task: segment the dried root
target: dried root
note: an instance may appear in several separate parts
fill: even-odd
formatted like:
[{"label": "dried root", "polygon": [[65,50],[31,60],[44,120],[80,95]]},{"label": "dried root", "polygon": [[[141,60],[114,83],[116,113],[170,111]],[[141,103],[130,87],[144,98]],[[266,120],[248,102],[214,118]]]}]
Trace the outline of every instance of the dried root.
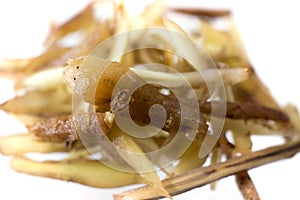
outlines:
[{"label": "dried root", "polygon": [[[166,8],[163,1],[158,0],[145,9],[141,15],[133,16],[126,11],[123,1],[113,3],[110,8],[114,15],[109,18],[97,19],[96,10],[104,4],[97,1],[90,3],[79,13],[63,24],[53,24],[44,44],[46,50],[36,57],[24,59],[6,60],[0,62],[0,75],[14,79],[16,96],[0,105],[0,109],[15,116],[25,124],[28,130],[27,134],[0,137],[0,154],[13,156],[11,165],[14,170],[34,175],[75,182],[95,187],[110,188],[143,183],[141,187],[115,195],[114,199],[157,199],[163,197],[170,197],[207,184],[215,185],[217,180],[235,174],[238,186],[245,199],[259,199],[259,195],[248,173],[250,169],[285,158],[289,158],[300,151],[300,118],[296,109],[291,105],[281,108],[258,77],[250,63],[240,41],[229,10],[219,10]],[[167,147],[180,134],[191,143],[175,162],[160,168],[163,178],[156,172],[161,162],[152,162],[149,152],[155,152]],[[168,36],[160,33],[154,34],[147,30],[132,37],[125,37],[121,40],[117,40],[101,52],[102,57],[95,56],[93,49],[107,39],[127,31],[150,27],[157,27],[176,32],[182,36],[170,42]],[[285,140],[284,144],[252,152],[251,134],[270,135],[281,135]],[[129,113],[133,125],[150,128],[145,131],[139,131],[135,137],[127,133],[117,122],[117,116],[122,117]],[[207,63],[201,57],[199,66],[193,66],[192,61],[199,60],[200,52],[195,52],[192,45],[185,42],[184,37],[202,46],[212,60]],[[196,20],[192,31],[177,24],[176,19],[168,19],[170,13],[181,16],[192,17]],[[84,116],[72,114],[72,96],[81,97],[84,103],[80,109],[89,110]],[[214,144],[213,140],[214,130],[211,119],[224,120],[220,136]],[[83,37],[73,46],[64,45],[63,41],[73,33],[79,33]],[[101,163],[109,160],[118,164],[134,174],[113,169]],[[199,150],[206,145],[211,145],[213,150],[203,157],[199,158]],[[157,105],[163,107],[165,115],[151,115],[150,110]],[[50,153],[62,153],[65,157],[56,161],[46,158]],[[42,162],[29,158],[32,152],[39,153],[46,159]],[[221,30],[213,24],[216,19],[228,27]],[[126,80],[122,91],[114,91],[121,80]],[[152,129],[158,131],[155,136],[144,138]],[[217,93],[223,88],[226,94],[224,101]],[[233,144],[229,143],[226,138],[230,131],[233,136]],[[128,87],[138,83],[142,83],[130,93]],[[139,44],[146,45],[153,42],[151,48],[138,48]],[[197,104],[187,111],[182,109],[191,107],[192,96]],[[193,130],[194,137],[190,137],[187,130]],[[202,166],[209,158],[210,165]],[[217,88],[211,95],[210,87]],[[92,105],[94,109],[86,108],[87,104]],[[226,161],[220,161],[225,154]],[[156,63],[149,67],[148,63]],[[176,146],[179,153],[181,147]],[[181,52],[176,55],[172,52]],[[135,50],[127,52],[130,48]]]}]

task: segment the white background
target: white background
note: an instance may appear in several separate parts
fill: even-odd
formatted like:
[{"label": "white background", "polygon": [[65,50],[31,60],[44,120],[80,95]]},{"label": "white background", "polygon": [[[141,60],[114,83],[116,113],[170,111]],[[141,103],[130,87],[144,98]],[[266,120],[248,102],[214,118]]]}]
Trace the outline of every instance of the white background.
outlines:
[{"label": "white background", "polygon": [[[299,60],[300,32],[299,22],[300,16],[299,7],[297,1],[288,0],[268,1],[249,0],[241,1],[218,1],[201,1],[201,4],[197,1],[185,1],[181,3],[177,1],[168,1],[178,5],[204,5],[211,7],[224,7],[232,9],[238,27],[249,56],[257,72],[281,105],[291,102],[295,104],[300,108],[300,96],[299,92],[300,80]],[[9,1],[1,1],[0,6],[0,60],[6,58],[24,57],[36,55],[42,50],[42,43],[48,31],[50,20],[63,21],[82,8],[88,1],[75,0],[71,1],[53,0],[49,1],[27,0],[11,0]],[[13,200],[24,199],[36,200],[41,199],[47,200],[60,199],[82,200],[111,199],[111,195],[122,190],[95,189],[77,184],[30,176],[13,172],[9,166],[9,158],[0,156],[0,199],[9,199]],[[263,200],[273,199],[299,199],[300,161],[299,155],[291,159],[282,161],[249,171]],[[176,197],[175,199],[242,199],[237,190],[233,179],[229,178],[219,182],[217,192],[211,192],[208,187],[200,188]],[[22,131],[24,127],[16,122],[13,118],[0,112],[0,135],[5,135]],[[14,95],[9,81],[0,79],[0,103]],[[277,138],[263,137],[255,138],[254,145],[256,149],[281,141]],[[133,1],[135,6],[141,1]]]}]

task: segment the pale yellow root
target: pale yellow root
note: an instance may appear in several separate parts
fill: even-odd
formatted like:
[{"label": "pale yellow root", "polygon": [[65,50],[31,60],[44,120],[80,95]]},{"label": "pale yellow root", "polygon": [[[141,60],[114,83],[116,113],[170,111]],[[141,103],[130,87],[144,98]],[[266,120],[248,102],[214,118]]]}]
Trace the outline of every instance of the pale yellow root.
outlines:
[{"label": "pale yellow root", "polygon": [[20,157],[16,157],[12,159],[11,164],[12,168],[16,171],[33,175],[75,182],[95,187],[106,188],[111,188],[140,183],[143,181],[139,174],[135,173],[127,173],[116,170],[101,164],[101,162],[97,160],[86,160],[82,159],[78,160],[73,160],[57,162],[52,161],[40,162],[33,161],[25,158]]},{"label": "pale yellow root", "polygon": [[64,143],[55,143],[38,141],[34,140],[32,136],[28,134],[18,134],[20,135],[16,135],[0,137],[0,153],[6,155],[20,155],[31,152],[47,153],[54,152],[64,152],[68,150]]}]

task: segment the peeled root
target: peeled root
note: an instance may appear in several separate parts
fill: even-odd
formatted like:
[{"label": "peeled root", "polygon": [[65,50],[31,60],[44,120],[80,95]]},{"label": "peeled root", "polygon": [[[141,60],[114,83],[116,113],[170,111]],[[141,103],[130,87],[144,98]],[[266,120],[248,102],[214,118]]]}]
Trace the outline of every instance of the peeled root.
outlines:
[{"label": "peeled root", "polygon": [[220,77],[225,85],[233,85],[243,81],[247,80],[251,73],[249,69],[245,68],[238,68],[218,69],[220,70],[212,69],[208,69],[201,72],[202,73],[196,72],[183,72],[179,74],[178,73],[174,73],[160,72],[142,69],[130,68],[131,70],[142,78],[146,79],[148,81],[161,81],[172,88],[173,87],[181,87],[185,84],[182,81],[183,76],[185,81],[189,81],[192,87],[195,88],[207,85],[208,83],[211,84],[217,84],[221,82],[215,80]]},{"label": "peeled root", "polygon": [[155,170],[154,167],[151,162],[146,155],[136,143],[116,125],[114,125],[110,133],[110,137],[113,139],[113,143],[116,145],[116,149],[122,158],[137,172],[142,175],[145,181],[158,195],[171,198],[170,197],[170,196],[163,186],[160,179]]},{"label": "peeled root", "polygon": [[20,155],[31,152],[47,153],[54,152],[64,152],[68,150],[64,143],[55,143],[38,141],[34,140],[32,136],[28,134],[21,134],[17,135],[0,137],[0,153],[4,154],[5,155]]},{"label": "peeled root", "polygon": [[86,160],[82,159],[78,160],[71,160],[58,162],[52,161],[38,162],[30,160],[25,158],[20,157],[16,157],[12,159],[11,164],[12,168],[16,171],[33,175],[75,182],[90,186],[102,188],[111,188],[129,185],[133,184],[142,183],[143,181],[139,174],[135,173],[127,173],[116,170],[101,164],[101,162],[97,160]]}]

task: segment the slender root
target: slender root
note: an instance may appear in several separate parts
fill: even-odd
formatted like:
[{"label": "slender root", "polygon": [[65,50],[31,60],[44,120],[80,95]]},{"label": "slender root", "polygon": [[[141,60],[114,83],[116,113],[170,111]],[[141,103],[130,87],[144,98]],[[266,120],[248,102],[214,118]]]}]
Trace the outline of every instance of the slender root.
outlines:
[{"label": "slender root", "polygon": [[[196,169],[180,175],[163,180],[163,185],[170,194],[174,195],[179,194],[185,192],[194,188],[200,187],[207,184],[217,180],[237,173],[243,171],[247,170],[269,163],[280,160],[284,158],[288,158],[292,156],[300,151],[300,140],[292,142],[288,142],[285,144],[273,147],[268,148],[238,157],[233,158],[222,163],[216,164],[215,165]],[[122,197],[140,199],[156,199],[160,198],[154,189],[148,186],[143,187],[127,191],[120,194],[116,195],[120,200]]]}]

